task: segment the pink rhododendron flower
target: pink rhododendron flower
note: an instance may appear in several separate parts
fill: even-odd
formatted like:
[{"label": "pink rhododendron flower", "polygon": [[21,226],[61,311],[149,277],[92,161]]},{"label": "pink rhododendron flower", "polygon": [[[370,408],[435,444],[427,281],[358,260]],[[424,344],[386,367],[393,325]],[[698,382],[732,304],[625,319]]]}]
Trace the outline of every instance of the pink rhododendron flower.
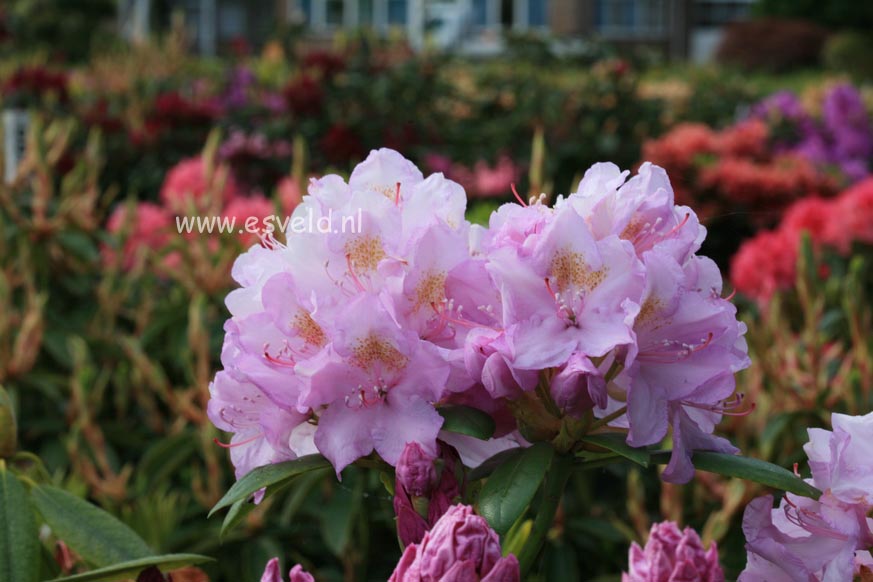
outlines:
[{"label": "pink rhododendron flower", "polygon": [[[279,558],[272,558],[268,562],[260,582],[284,582],[280,569]],[[314,576],[303,570],[301,564],[296,564],[289,572],[288,582],[315,582]]]},{"label": "pink rhododendron flower", "polygon": [[674,522],[663,522],[652,526],[648,541],[643,549],[634,542],[630,548],[629,572],[622,575],[622,582],[724,582],[725,578],[724,573],[719,563],[717,547],[714,542],[706,551],[696,531],[690,528],[680,530]]},{"label": "pink rhododendron flower", "polygon": [[233,198],[226,206],[222,212],[222,217],[231,217],[235,219],[235,226],[237,234],[244,245],[250,245],[259,240],[261,235],[268,234],[267,229],[277,227],[275,223],[266,223],[266,219],[276,216],[276,210],[273,202],[261,196],[238,197]]},{"label": "pink rhododendron flower", "polygon": [[[108,220],[107,229],[109,233],[118,235],[122,233],[123,229],[129,228],[128,235],[121,250],[122,258],[122,267],[126,270],[132,268],[135,264],[137,255],[146,249],[157,251],[164,249],[171,239],[173,226],[172,216],[161,207],[152,203],[142,202],[133,207],[133,216],[129,217],[130,206],[123,204],[116,207]],[[115,260],[115,250],[105,246],[102,250],[104,262],[109,263]]]},{"label": "pink rhododendron flower", "polygon": [[[298,206],[294,216],[311,216],[320,226],[312,232],[293,233],[286,247],[273,243],[253,248],[238,260],[232,275],[243,287],[231,293],[226,301],[233,317],[227,324],[222,364],[233,377],[256,386],[271,404],[287,412],[285,431],[314,426],[305,420],[318,420],[313,437],[316,448],[333,463],[338,473],[348,464],[374,451],[392,465],[397,463],[406,444],[415,441],[428,455],[437,455],[436,439],[443,420],[433,407],[446,393],[459,392],[474,384],[463,363],[462,350],[466,332],[479,323],[490,323],[493,318],[480,306],[489,284],[481,259],[473,258],[468,245],[469,225],[464,218],[465,200],[462,188],[436,174],[425,179],[414,165],[392,150],[378,150],[354,170],[348,182],[335,175],[312,181],[307,198]],[[281,430],[273,418],[261,420],[263,432]]]},{"label": "pink rhododendron flower", "polygon": [[178,214],[183,214],[189,210],[189,205],[193,203],[195,209],[202,209],[204,205],[204,198],[208,195],[215,197],[219,207],[239,194],[239,190],[225,166],[218,166],[213,168],[211,174],[208,173],[202,157],[195,157],[181,161],[167,172],[160,193],[160,199],[166,208]]},{"label": "pink rhododendron flower", "polygon": [[807,481],[824,492],[817,501],[787,493],[777,508],[773,508],[773,496],[760,497],[747,506],[742,523],[747,542],[748,565],[739,578],[740,582],[808,580],[818,582],[835,582],[850,580],[872,562],[869,549],[873,544],[873,520],[868,516],[873,508],[873,471],[870,467],[873,417],[871,413],[860,417],[834,414],[831,421],[835,430],[809,429],[810,441],[804,448],[808,455],[813,477]]},{"label": "pink rhododendron flower", "polygon": [[277,186],[278,196],[282,210],[286,215],[290,215],[298,205],[302,202],[303,194],[300,186],[296,180],[290,177],[284,177],[279,182]]},{"label": "pink rhododendron flower", "polygon": [[424,536],[420,544],[408,545],[388,582],[426,582],[444,580],[495,582],[517,582],[520,577],[518,560],[511,553],[503,558],[498,536],[488,525],[485,519],[475,514],[470,506],[457,505],[450,508]]}]

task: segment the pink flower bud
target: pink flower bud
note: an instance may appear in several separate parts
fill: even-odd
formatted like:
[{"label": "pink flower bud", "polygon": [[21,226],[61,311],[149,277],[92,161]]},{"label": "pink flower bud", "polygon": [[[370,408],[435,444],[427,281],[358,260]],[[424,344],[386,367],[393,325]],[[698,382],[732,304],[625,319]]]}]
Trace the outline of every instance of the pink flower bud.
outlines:
[{"label": "pink flower bud", "polygon": [[[278,558],[272,558],[268,562],[260,582],[283,582]],[[289,582],[315,582],[314,576],[303,570],[301,565],[297,564],[289,571]]]},{"label": "pink flower bud", "polygon": [[718,553],[716,544],[712,544],[709,550],[705,550],[697,533],[690,527],[681,532],[674,522],[663,522],[652,526],[649,539],[644,548],[634,543],[630,549],[629,565],[630,573],[623,574],[622,582],[725,582],[724,573],[718,561]]},{"label": "pink flower bud", "polygon": [[389,582],[421,582],[425,580],[460,581],[480,580],[491,582],[518,582],[520,575],[517,559],[513,556],[501,557],[501,548],[497,534],[490,528],[485,519],[475,514],[470,506],[457,505],[450,508],[424,537],[420,544],[414,544],[407,547]]},{"label": "pink flower bud", "polygon": [[403,450],[396,468],[396,482],[412,496],[425,496],[436,483],[437,475],[433,457],[426,453],[417,442],[409,442]]}]

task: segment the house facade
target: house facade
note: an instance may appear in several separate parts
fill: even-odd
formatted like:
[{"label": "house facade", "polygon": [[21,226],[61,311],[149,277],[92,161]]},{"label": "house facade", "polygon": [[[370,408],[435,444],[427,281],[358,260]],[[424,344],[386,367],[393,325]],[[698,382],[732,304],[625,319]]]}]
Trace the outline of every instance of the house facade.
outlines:
[{"label": "house facade", "polygon": [[[239,0],[163,0],[174,10],[182,12],[195,46],[204,54],[213,54],[233,40],[242,38],[257,47],[279,23],[302,25],[315,37],[327,37],[339,30],[367,28],[386,34],[392,31],[403,31],[415,48],[428,46],[471,53],[497,53],[503,48],[503,32],[539,32],[570,39],[598,38],[619,45],[651,47],[672,58],[710,54],[724,24],[748,14],[753,0],[264,0],[258,3]],[[123,13],[136,23],[148,20],[149,6],[158,0],[126,0]]]}]

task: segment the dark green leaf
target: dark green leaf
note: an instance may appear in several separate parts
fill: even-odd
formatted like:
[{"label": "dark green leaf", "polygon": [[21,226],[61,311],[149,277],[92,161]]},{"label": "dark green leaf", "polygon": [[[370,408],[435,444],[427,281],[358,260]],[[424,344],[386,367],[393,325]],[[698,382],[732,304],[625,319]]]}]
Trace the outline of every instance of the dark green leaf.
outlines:
[{"label": "dark green leaf", "polygon": [[335,556],[342,557],[346,551],[351,538],[353,526],[362,502],[364,480],[359,473],[346,474],[343,483],[335,487],[333,496],[325,507],[322,514],[321,525],[322,536],[327,546]]},{"label": "dark green leaf", "polygon": [[124,562],[84,573],[55,579],[49,582],[108,582],[135,578],[140,572],[150,567],[156,567],[164,571],[168,571],[214,560],[208,557],[192,554],[166,554],[168,555],[157,556]]},{"label": "dark green leaf", "polygon": [[469,481],[475,481],[489,476],[499,467],[514,458],[520,455],[524,452],[524,448],[520,447],[514,447],[500,452],[487,459],[469,472],[467,477]]},{"label": "dark green leaf", "polygon": [[537,443],[525,449],[522,454],[512,458],[495,470],[485,483],[479,498],[479,512],[499,535],[505,534],[528,507],[542,481],[554,455],[554,450],[548,443]]},{"label": "dark green leaf", "polygon": [[210,510],[209,517],[222,508],[230,506],[238,501],[247,499],[259,490],[293,478],[304,473],[329,466],[329,462],[319,454],[312,454],[290,461],[268,465],[254,469],[234,484],[217,504]]},{"label": "dark green leaf", "polygon": [[726,476],[739,478],[759,483],[780,490],[815,499],[820,497],[821,491],[810,485],[790,471],[784,468],[762,460],[714,452],[696,452],[693,457],[694,466],[698,469]]},{"label": "dark green leaf", "polygon": [[11,582],[33,582],[37,579],[40,563],[38,558],[39,552],[38,532],[35,518],[25,488],[12,473],[7,470],[4,462],[0,460],[0,580]]},{"label": "dark green leaf", "polygon": [[581,438],[580,442],[591,444],[608,450],[644,467],[649,467],[650,454],[647,450],[631,447],[626,442],[626,435],[617,433],[604,433],[606,434],[589,435]]},{"label": "dark green leaf", "polygon": [[34,504],[55,535],[87,561],[99,567],[109,566],[117,563],[150,557],[153,553],[146,543],[133,530],[113,516],[82,499],[55,487],[40,485],[31,489],[31,497]]},{"label": "dark green leaf", "polygon": [[460,405],[452,405],[439,408],[438,411],[444,419],[442,430],[471,436],[483,440],[487,440],[493,436],[495,429],[494,419],[488,414],[478,409]]}]

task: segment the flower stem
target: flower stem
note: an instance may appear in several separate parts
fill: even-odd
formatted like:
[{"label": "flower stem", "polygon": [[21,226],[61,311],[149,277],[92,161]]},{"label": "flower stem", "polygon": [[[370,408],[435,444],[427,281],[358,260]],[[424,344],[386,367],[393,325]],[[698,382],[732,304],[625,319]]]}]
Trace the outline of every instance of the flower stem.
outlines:
[{"label": "flower stem", "polygon": [[525,578],[540,553],[552,524],[574,464],[574,457],[570,455],[556,454],[544,481],[540,505],[529,536],[518,556],[521,574],[521,580]]},{"label": "flower stem", "polygon": [[608,415],[596,421],[589,426],[588,432],[590,433],[601,427],[606,425],[611,422],[619,418],[627,413],[627,406],[624,406],[619,409]]}]

